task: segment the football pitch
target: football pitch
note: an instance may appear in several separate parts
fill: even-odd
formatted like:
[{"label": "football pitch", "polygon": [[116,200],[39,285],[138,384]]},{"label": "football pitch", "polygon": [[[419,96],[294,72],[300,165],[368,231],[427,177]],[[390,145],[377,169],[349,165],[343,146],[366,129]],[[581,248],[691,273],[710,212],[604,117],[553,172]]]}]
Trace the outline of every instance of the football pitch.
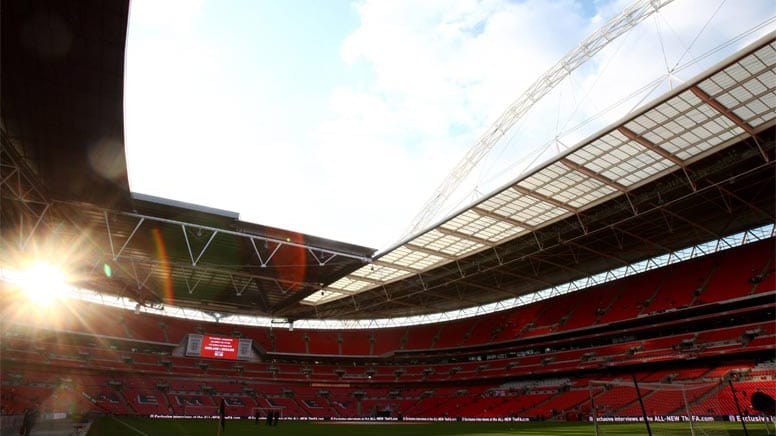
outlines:
[{"label": "football pitch", "polygon": [[[258,425],[251,420],[228,420],[221,436],[271,435],[299,436],[434,436],[455,435],[488,436],[520,435],[525,436],[590,436],[596,434],[591,423],[568,423],[546,422],[514,423],[436,422],[432,423],[400,422],[369,423],[359,422],[304,422],[284,421],[275,427],[269,427],[261,420]],[[158,435],[213,436],[217,434],[218,425],[216,420],[121,418],[104,417],[97,420],[91,427],[88,436],[154,436]],[[696,427],[696,436],[724,435],[745,436],[740,423],[702,423]],[[608,424],[601,424],[599,435],[647,435],[644,424]],[[653,425],[653,435],[691,435],[688,424],[671,424]],[[763,423],[748,423],[749,436],[768,435]]]}]

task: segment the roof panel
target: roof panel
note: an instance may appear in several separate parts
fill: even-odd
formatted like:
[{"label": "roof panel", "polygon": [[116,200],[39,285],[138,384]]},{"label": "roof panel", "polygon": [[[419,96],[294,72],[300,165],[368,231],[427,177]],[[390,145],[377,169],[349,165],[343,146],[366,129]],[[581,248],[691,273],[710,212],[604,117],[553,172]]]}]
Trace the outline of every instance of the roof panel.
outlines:
[{"label": "roof panel", "polygon": [[471,211],[467,211],[476,216],[471,220],[464,224],[456,227],[445,225],[441,226],[447,229],[467,234],[468,235],[475,236],[478,231],[489,227],[499,222],[497,219],[489,216],[483,216]]},{"label": "roof panel", "polygon": [[767,91],[768,89],[758,78],[754,78],[743,84],[744,88],[748,91],[754,95],[758,95],[763,93]]},{"label": "roof panel", "polygon": [[361,269],[353,273],[349,276],[344,277],[331,284],[328,288],[339,290],[358,291],[367,287],[371,285],[369,282],[356,279],[353,277],[360,271],[364,269],[363,266]]},{"label": "roof panel", "polygon": [[431,244],[432,244],[436,241],[445,236],[444,234],[435,229],[433,229],[419,236],[413,240],[413,244],[427,248]]},{"label": "roof panel", "polygon": [[[399,271],[405,271],[408,269],[411,271],[420,271],[425,269],[444,260],[443,257],[421,252],[413,249],[406,244],[395,249],[388,253],[380,259],[382,264],[395,265]],[[380,271],[376,265],[375,272]],[[388,274],[393,277],[395,274]]]},{"label": "roof panel", "polygon": [[508,218],[517,219],[516,216],[520,209],[514,202],[521,194],[512,189],[507,189],[496,195],[486,200],[479,205],[480,208],[488,212]]},{"label": "roof panel", "polygon": [[[733,122],[694,95],[691,91],[687,90],[667,101],[650,111],[644,115],[650,116],[655,113],[665,113],[677,110],[676,117],[651,131],[645,128],[641,116],[626,124],[626,126],[652,143],[683,160],[685,160],[704,152],[742,132]],[[670,167],[672,165],[657,161],[650,165],[651,170],[639,175],[647,177]],[[677,112],[680,107],[686,109],[681,113]]]},{"label": "roof panel", "polygon": [[362,278],[367,279],[371,282],[382,282],[392,280],[399,277],[412,274],[412,273],[403,269],[395,268],[381,263],[381,264],[368,265],[363,267],[351,274],[354,278]]},{"label": "roof panel", "polygon": [[776,42],[772,42],[768,45],[766,45],[754,52],[753,56],[755,57],[769,67],[773,67],[776,63]]},{"label": "roof panel", "polygon": [[[755,55],[744,58],[743,60],[738,63],[751,75],[756,75],[766,68],[767,68],[765,64],[761,58],[755,52]],[[767,47],[760,51],[763,56],[767,58],[768,54],[767,53]]]},{"label": "roof panel", "polygon": [[[505,238],[500,234],[507,231],[511,235],[523,230],[523,228],[502,220],[489,216],[484,216],[470,210],[466,213],[461,215],[474,215],[474,219],[469,220],[467,223],[460,225],[456,223],[449,222],[442,225],[443,228],[470,236],[476,238],[486,240],[489,242],[497,242]],[[478,244],[478,248],[484,248],[484,244]]]},{"label": "roof panel", "polygon": [[488,227],[483,229],[474,235],[479,238],[485,239],[491,242],[497,243],[522,233],[527,232],[525,228],[507,223],[503,221],[499,221]]},{"label": "roof panel", "polygon": [[480,218],[480,215],[475,212],[476,211],[468,210],[449,220],[441,226],[450,230],[458,231],[476,221]]},{"label": "roof panel", "polygon": [[[614,130],[583,149],[595,149],[597,154],[587,152],[583,154],[578,150],[568,156],[569,159],[617,183],[627,187],[639,182],[643,179],[670,167],[671,163],[658,154],[633,141],[628,140],[621,132]],[[642,116],[631,122],[630,130],[641,132],[646,132],[644,124],[655,126],[656,129],[666,129],[654,123],[646,116]],[[614,192],[614,188],[599,182],[600,186],[591,192],[598,194],[591,197],[594,201]],[[586,160],[587,156],[594,156]],[[578,198],[576,204],[580,203]]]},{"label": "roof panel", "polygon": [[542,173],[537,173],[527,179],[520,182],[520,186],[522,186],[530,190],[534,190],[539,188],[543,186],[547,181],[547,176]]},{"label": "roof panel", "polygon": [[581,181],[584,178],[573,172],[573,170],[559,162],[557,162],[539,172],[547,179],[546,183],[536,188],[535,191],[547,197],[554,198],[560,193],[577,182]]},{"label": "roof panel", "polygon": [[419,270],[423,270],[444,260],[442,256],[433,255],[419,251],[410,250],[405,256],[401,257],[395,261],[393,263],[401,267],[407,268],[411,268]]},{"label": "roof panel", "polygon": [[776,53],[775,44],[771,43],[698,84],[698,87],[753,127],[757,127],[773,119],[772,109],[776,103],[776,96],[773,85],[776,81],[776,73],[772,70],[776,62]]},{"label": "roof panel", "polygon": [[468,240],[462,237],[445,233],[435,229],[422,235],[414,240],[412,244],[421,246],[426,249],[436,251],[442,254],[457,257],[473,250],[483,248],[484,244],[471,240]]},{"label": "roof panel", "polygon": [[570,212],[567,210],[539,200],[533,200],[530,202],[524,199],[520,199],[516,203],[524,203],[526,206],[516,216],[518,220],[532,226],[536,226],[545,221],[553,220],[558,217]]}]

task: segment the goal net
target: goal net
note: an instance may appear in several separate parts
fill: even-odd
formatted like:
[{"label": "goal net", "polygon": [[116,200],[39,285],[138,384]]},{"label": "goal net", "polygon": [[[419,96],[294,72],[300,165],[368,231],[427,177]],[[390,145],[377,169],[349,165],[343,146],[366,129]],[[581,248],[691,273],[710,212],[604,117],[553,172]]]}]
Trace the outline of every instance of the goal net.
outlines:
[{"label": "goal net", "polygon": [[713,383],[661,383],[635,382],[630,380],[611,380],[607,381],[591,381],[589,386],[590,400],[590,419],[594,424],[597,436],[622,433],[624,427],[633,426],[632,434],[674,435],[713,436],[729,434],[723,421],[723,416],[729,416],[730,406],[719,402],[723,397],[720,393],[727,392],[725,384],[717,382]]}]

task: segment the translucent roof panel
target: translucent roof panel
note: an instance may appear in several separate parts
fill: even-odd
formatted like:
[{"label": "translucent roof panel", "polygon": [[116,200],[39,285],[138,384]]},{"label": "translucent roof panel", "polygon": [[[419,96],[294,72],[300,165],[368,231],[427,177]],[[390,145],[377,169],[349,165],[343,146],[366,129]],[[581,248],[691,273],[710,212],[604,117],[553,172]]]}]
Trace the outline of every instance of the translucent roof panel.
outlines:
[{"label": "translucent roof panel", "polygon": [[365,281],[355,279],[351,276],[352,277],[344,277],[332,284],[329,288],[335,290],[340,291],[344,291],[357,292],[373,284],[372,283]]},{"label": "translucent roof panel", "polygon": [[473,250],[477,250],[486,247],[483,244],[472,240],[442,232],[440,230],[434,229],[420,236],[412,241],[412,246],[419,246],[429,250],[436,251],[451,256],[459,256]]},{"label": "translucent roof panel", "polygon": [[483,215],[473,210],[467,210],[441,225],[442,229],[453,231],[492,243],[496,243],[513,236],[525,230],[525,228],[514,223],[492,216]]},{"label": "translucent roof panel", "polygon": [[562,203],[567,204],[576,209],[590,202],[598,199],[614,191],[614,188],[608,186],[602,182],[576,170],[564,163],[557,162],[539,171],[538,177],[540,174],[542,179],[548,180],[545,184],[537,187],[535,191],[545,196]]},{"label": "translucent roof panel", "polygon": [[530,194],[518,196],[511,204],[517,211],[513,217],[517,220],[525,223],[531,226],[536,226],[562,216],[571,214],[572,207],[561,207],[549,202],[542,200],[538,194],[532,196]]},{"label": "translucent roof panel", "polygon": [[[574,152],[567,157],[570,161],[597,173],[610,180],[625,187],[629,187],[671,167],[672,163],[653,151],[636,142],[631,141],[620,132],[615,130],[593,141],[586,146]],[[604,185],[600,190],[601,196],[611,194],[616,188]]]},{"label": "translucent roof panel", "polygon": [[340,299],[347,296],[351,293],[344,293],[340,291],[328,288],[320,292],[316,292],[312,294],[301,300],[301,304],[313,305],[317,305],[322,304]]},{"label": "translucent roof panel", "polygon": [[365,266],[352,273],[352,277],[366,279],[373,284],[392,280],[412,274],[414,272],[401,268],[395,268],[382,263]]},{"label": "translucent roof panel", "polygon": [[515,203],[515,200],[519,198],[522,194],[512,189],[507,189],[485,200],[477,206],[478,208],[492,214],[494,214],[517,222],[516,215],[520,211],[520,206]]},{"label": "translucent roof panel", "polygon": [[756,128],[773,120],[776,116],[773,109],[776,105],[776,92],[773,85],[776,81],[776,43],[771,43],[721,71],[699,84],[698,87],[731,111],[752,127]]},{"label": "translucent roof panel", "polygon": [[412,250],[406,244],[395,249],[388,253],[380,259],[383,263],[394,264],[407,268],[411,268],[414,270],[422,271],[433,265],[437,264],[445,260],[445,257],[432,255],[416,250]]},{"label": "translucent roof panel", "polygon": [[703,101],[690,90],[687,90],[624,125],[629,129],[653,144],[674,155],[682,161],[701,154],[733,137],[740,135],[743,131],[732,121]]}]

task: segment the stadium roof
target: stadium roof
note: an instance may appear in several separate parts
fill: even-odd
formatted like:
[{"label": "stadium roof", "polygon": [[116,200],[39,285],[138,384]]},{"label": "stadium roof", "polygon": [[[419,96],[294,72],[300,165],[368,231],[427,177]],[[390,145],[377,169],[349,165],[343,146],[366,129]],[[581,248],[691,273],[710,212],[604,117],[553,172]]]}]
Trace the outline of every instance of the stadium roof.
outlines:
[{"label": "stadium roof", "polygon": [[[50,0],[27,10],[14,1],[2,5],[2,102],[3,130],[0,166],[2,244],[9,249],[0,254],[2,265],[13,265],[19,258],[45,254],[66,262],[80,285],[154,306],[171,304],[222,313],[243,313],[288,318],[370,318],[415,315],[478,305],[514,297],[714,238],[775,221],[774,130],[776,107],[776,53],[773,33],[679,89],[589,139],[490,196],[374,257],[374,250],[240,221],[238,214],[155,198],[129,195],[123,154],[121,78],[127,4],[81,3],[77,6]],[[72,38],[72,50],[58,51],[50,29],[61,29]]]},{"label": "stadium roof", "polygon": [[[590,218],[598,213],[626,209],[630,217],[617,217],[623,222],[645,227],[657,211],[663,218],[654,223],[649,233],[657,232],[666,215],[687,223],[691,232],[701,230],[709,236],[719,234],[721,222],[702,226],[702,217],[677,215],[667,200],[672,194],[660,191],[667,180],[684,185],[685,193],[674,201],[681,204],[706,201],[707,191],[717,191],[716,182],[697,176],[710,165],[722,167],[724,149],[746,143],[755,152],[755,167],[736,170],[749,172],[761,165],[772,170],[773,127],[776,120],[776,52],[772,33],[764,40],[629,118],[621,121],[486,198],[377,256],[371,265],[365,266],[327,287],[324,293],[311,295],[302,302],[313,305],[323,304],[351,296],[360,296],[339,305],[339,311],[351,306],[351,313],[394,307],[398,312],[450,309],[450,305],[480,304],[526,292],[526,281],[551,280],[549,270],[540,276],[529,271],[515,271],[510,263],[550,266],[565,275],[594,274],[596,270],[579,266],[570,267],[567,260],[552,251],[566,251],[578,266],[580,259],[569,249],[556,248],[568,244],[582,253],[596,254],[616,262],[632,261],[631,253],[624,253],[613,259],[612,253],[624,250],[621,243],[616,249],[596,250],[585,241],[595,233],[602,233]],[[557,240],[549,243],[540,239],[558,223],[577,228],[571,239],[558,233]],[[640,197],[650,191],[657,192],[667,204],[644,204]],[[508,255],[511,245],[534,245],[515,259]],[[643,234],[635,233],[652,246],[673,246],[673,241],[645,239]],[[760,209],[762,219],[773,218],[773,206]],[[489,258],[488,274],[481,273],[483,261]],[[444,271],[445,282],[439,283],[436,272]],[[614,234],[618,230],[611,221],[606,226]],[[407,298],[407,294],[425,294],[421,297]],[[667,235],[675,239],[669,225]],[[760,200],[752,197],[750,207]]]},{"label": "stadium roof", "polygon": [[42,1],[20,2],[2,2],[2,129],[45,187],[48,200],[81,201],[109,208],[125,208],[129,206],[129,191],[124,150],[123,90],[124,84],[124,52],[128,10],[128,1],[104,1],[89,0],[74,2]]},{"label": "stadium roof", "polygon": [[[2,190],[2,232],[4,249],[0,260],[5,265],[13,265],[32,254],[66,258],[79,283],[105,292],[126,295],[150,306],[175,301],[215,310],[248,310],[269,313],[294,302],[366,263],[375,250],[241,221],[236,213],[130,193],[127,181],[123,133],[123,78],[128,2],[66,2],[47,1],[2,3],[2,148],[0,152]],[[99,277],[110,268],[111,277]],[[243,295],[251,297],[251,303],[245,303]]]}]

